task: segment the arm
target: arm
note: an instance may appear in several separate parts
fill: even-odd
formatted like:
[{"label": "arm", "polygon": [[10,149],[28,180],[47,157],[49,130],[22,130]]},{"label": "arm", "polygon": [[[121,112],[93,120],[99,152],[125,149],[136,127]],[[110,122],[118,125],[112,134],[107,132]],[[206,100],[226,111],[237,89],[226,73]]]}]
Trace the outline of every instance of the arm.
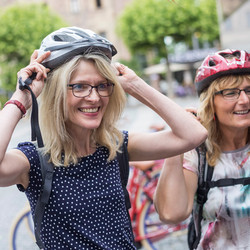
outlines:
[{"label": "arm", "polygon": [[143,133],[129,134],[128,148],[130,159],[131,161],[142,160],[150,160],[161,159],[184,153],[185,152],[199,145],[206,139],[207,133],[206,129],[195,119],[193,115],[186,111],[170,99],[153,88],[140,78],[130,69],[118,63],[116,66],[120,76],[118,76],[120,83],[125,91],[153,110],[167,123],[171,130],[152,133]]},{"label": "arm", "polygon": [[[7,148],[15,128],[22,116],[20,109],[14,104],[7,104],[0,112],[0,136],[1,140],[0,147],[0,186],[9,186],[15,184],[21,184],[26,188],[28,184],[28,180],[29,162],[25,155],[21,151],[17,150],[11,150],[7,153]],[[41,92],[43,87],[44,81],[47,75],[48,70],[41,65],[40,63],[51,54],[48,52],[38,58],[37,57],[37,52],[35,51],[32,55],[30,64],[26,67],[22,69],[18,72],[18,77],[22,77],[23,80],[25,80],[32,75],[33,71],[37,73],[36,77],[33,81],[31,87],[35,95],[38,96]],[[19,84],[17,83],[16,91],[14,93],[11,98],[11,100],[17,100],[24,106],[26,110],[30,108],[31,104],[31,97],[29,91],[26,90],[22,91],[19,88]]]},{"label": "arm", "polygon": [[166,159],[158,182],[154,197],[154,204],[161,220],[166,223],[171,223],[175,224],[180,222],[188,218],[192,210],[193,206],[193,202],[197,187],[197,183],[198,179],[196,174],[194,172],[187,170],[182,167],[182,157],[183,156],[179,155],[174,157]]}]

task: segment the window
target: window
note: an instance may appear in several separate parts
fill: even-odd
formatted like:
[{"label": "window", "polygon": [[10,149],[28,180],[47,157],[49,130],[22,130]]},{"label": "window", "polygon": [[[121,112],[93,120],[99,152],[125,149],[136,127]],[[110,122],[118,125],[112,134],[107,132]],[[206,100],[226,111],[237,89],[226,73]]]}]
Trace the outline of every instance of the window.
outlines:
[{"label": "window", "polygon": [[96,0],[96,4],[97,8],[101,8],[102,7],[101,0]]},{"label": "window", "polygon": [[232,30],[232,22],[230,18],[230,17],[226,19],[225,22],[225,29],[228,31]]},{"label": "window", "polygon": [[76,13],[80,12],[79,0],[70,0],[70,8],[72,13]]}]

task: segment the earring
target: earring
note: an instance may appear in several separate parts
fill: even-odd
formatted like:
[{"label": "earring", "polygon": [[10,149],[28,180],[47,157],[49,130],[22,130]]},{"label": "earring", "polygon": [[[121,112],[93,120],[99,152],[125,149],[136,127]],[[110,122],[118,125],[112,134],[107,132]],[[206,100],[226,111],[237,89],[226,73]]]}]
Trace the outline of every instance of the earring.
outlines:
[{"label": "earring", "polygon": [[216,118],[214,113],[213,119],[215,122]]}]

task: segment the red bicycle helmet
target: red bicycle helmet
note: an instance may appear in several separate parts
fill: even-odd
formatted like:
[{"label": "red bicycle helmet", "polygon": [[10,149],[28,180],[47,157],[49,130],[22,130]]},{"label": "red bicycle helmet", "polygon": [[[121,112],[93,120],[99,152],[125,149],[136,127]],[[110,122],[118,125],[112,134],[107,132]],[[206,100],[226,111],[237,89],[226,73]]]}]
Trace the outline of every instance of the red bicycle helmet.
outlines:
[{"label": "red bicycle helmet", "polygon": [[105,38],[97,34],[92,31],[87,29],[83,29],[76,27],[65,27],[67,28],[62,28],[53,32],[44,38],[38,51],[40,55],[47,51],[51,51],[51,55],[41,63],[46,67],[52,70],[56,68],[72,58],[77,55],[89,53],[99,53],[104,55],[110,59],[118,52],[113,45]]},{"label": "red bicycle helmet", "polygon": [[195,85],[198,95],[199,95],[205,90],[209,87],[212,82],[219,77],[234,74],[250,74],[250,55],[246,51],[240,50],[233,50],[227,49],[225,50],[219,51],[211,55],[208,55],[204,60],[202,64],[198,69],[195,79]]}]

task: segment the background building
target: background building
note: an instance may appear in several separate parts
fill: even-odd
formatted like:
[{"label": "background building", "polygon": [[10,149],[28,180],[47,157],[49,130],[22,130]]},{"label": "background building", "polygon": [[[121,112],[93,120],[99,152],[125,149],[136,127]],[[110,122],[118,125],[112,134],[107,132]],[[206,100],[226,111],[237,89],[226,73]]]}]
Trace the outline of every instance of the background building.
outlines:
[{"label": "background building", "polygon": [[[122,41],[115,32],[117,19],[127,4],[133,0],[51,0],[0,0],[0,7],[6,7],[16,3],[29,3],[33,2],[38,3],[45,3],[71,26],[77,26],[90,29],[112,41],[119,52],[115,59],[119,60],[121,59],[130,60],[130,53]],[[220,29],[220,36],[221,48],[238,48],[250,51],[250,0],[217,0],[217,5]]]},{"label": "background building", "polygon": [[250,0],[217,0],[218,11],[220,30],[220,41],[222,49],[228,48],[235,49],[241,49],[246,50],[250,52]]},{"label": "background building", "polygon": [[121,59],[126,60],[130,60],[130,54],[128,50],[122,41],[117,35],[115,30],[116,24],[117,19],[126,5],[133,0],[59,0],[61,1],[55,0],[0,0],[0,8],[6,7],[16,3],[44,3],[46,4],[71,26],[78,26],[84,28],[90,29],[99,34],[105,37],[113,43],[117,49],[118,53],[115,58],[117,60]]}]

